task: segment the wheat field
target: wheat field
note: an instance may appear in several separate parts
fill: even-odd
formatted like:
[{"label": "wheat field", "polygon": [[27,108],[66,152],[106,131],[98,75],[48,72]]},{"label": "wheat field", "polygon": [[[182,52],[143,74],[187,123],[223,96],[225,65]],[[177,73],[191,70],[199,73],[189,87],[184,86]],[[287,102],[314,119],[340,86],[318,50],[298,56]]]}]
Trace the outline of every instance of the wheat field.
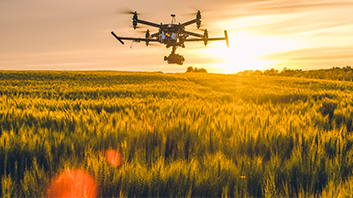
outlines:
[{"label": "wheat field", "polygon": [[[1,197],[46,197],[46,189],[55,176],[68,169],[80,169],[90,174],[97,183],[97,197],[333,197],[352,197],[353,143],[353,82],[293,77],[254,75],[194,74],[177,74],[99,71],[0,71],[0,159]],[[105,160],[104,153],[107,149],[113,149],[122,154],[122,164],[114,167]]]}]

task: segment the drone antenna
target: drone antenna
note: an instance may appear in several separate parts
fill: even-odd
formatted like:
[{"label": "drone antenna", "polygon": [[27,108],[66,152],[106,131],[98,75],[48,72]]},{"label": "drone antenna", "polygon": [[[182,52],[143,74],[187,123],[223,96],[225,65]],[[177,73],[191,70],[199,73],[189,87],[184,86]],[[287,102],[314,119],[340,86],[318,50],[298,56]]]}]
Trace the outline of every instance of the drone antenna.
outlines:
[{"label": "drone antenna", "polygon": [[173,23],[176,22],[175,16],[177,16],[175,14],[171,14],[172,19],[171,24],[175,24]]},{"label": "drone antenna", "polygon": [[134,42],[134,41],[133,39],[130,47],[131,50]]}]

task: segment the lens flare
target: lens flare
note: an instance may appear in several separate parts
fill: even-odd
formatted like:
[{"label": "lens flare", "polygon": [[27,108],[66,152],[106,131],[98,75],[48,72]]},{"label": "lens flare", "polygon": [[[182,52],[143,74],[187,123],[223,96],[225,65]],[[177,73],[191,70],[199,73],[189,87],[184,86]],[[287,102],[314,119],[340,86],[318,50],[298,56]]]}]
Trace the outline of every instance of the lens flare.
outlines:
[{"label": "lens flare", "polygon": [[47,191],[46,196],[47,197],[56,197],[60,198],[73,197],[96,197],[97,195],[97,186],[95,181],[89,174],[84,171],[80,170],[69,170],[62,173],[52,181]]},{"label": "lens flare", "polygon": [[[213,62],[209,64],[216,72],[229,73],[235,73],[246,70],[261,70],[268,69],[272,67],[277,68],[274,66],[282,61],[279,59],[273,60],[266,57],[272,54],[289,51],[300,47],[304,45],[303,43],[293,39],[281,37],[254,35],[245,32],[229,33],[229,47],[228,49],[224,42],[214,42],[204,50],[203,54],[206,54],[209,60]],[[276,69],[282,69],[281,67]]]},{"label": "lens flare", "polygon": [[111,149],[105,151],[105,156],[106,160],[112,165],[115,166],[119,166],[122,162],[122,157],[120,153],[115,150]]}]

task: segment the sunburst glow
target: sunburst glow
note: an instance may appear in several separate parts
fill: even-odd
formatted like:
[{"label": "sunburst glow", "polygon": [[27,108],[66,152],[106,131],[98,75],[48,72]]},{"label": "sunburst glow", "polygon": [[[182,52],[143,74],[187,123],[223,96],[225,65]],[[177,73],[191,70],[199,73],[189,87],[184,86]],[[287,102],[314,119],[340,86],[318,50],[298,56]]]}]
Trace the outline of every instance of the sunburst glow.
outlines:
[{"label": "sunburst glow", "polygon": [[219,63],[213,64],[214,69],[223,73],[234,73],[239,71],[248,70],[260,70],[271,67],[275,61],[269,60],[261,59],[261,56],[281,51],[281,52],[292,49],[298,47],[299,43],[292,40],[287,39],[283,39],[276,37],[268,37],[264,36],[252,35],[244,33],[239,33],[237,34],[230,35],[229,40],[230,48],[227,48],[224,42],[213,42],[208,49],[205,50],[205,53],[217,59]]}]

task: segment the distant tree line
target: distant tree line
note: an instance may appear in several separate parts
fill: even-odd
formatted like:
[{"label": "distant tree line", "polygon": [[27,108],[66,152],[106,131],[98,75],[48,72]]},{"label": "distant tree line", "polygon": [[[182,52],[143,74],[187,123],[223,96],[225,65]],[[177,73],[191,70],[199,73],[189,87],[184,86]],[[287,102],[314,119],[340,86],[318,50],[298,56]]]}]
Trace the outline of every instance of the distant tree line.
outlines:
[{"label": "distant tree line", "polygon": [[200,68],[200,69],[196,67],[194,68],[191,66],[187,68],[186,73],[196,72],[197,73],[208,73],[206,69],[202,68]]},{"label": "distant tree line", "polygon": [[273,68],[262,71],[258,70],[248,70],[237,73],[237,75],[258,75],[279,76],[284,76],[299,77],[308,78],[325,79],[334,80],[349,81],[353,81],[353,69],[350,65],[345,67],[335,67],[328,69],[311,70],[307,70],[303,71],[302,69],[289,69],[285,68],[284,67],[282,71],[277,70]]}]

